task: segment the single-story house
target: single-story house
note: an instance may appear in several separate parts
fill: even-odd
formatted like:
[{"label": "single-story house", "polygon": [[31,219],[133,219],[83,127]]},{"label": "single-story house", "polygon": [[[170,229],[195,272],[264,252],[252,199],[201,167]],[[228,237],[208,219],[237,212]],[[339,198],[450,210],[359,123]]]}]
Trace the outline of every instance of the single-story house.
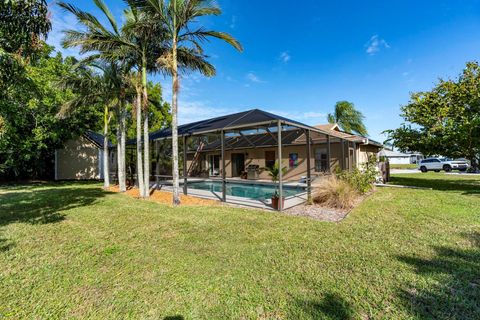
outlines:
[{"label": "single-story house", "polygon": [[379,156],[387,158],[391,165],[392,164],[415,164],[417,163],[424,158],[422,154],[418,153],[403,153],[386,149],[384,149],[379,152]]},{"label": "single-story house", "polygon": [[[104,178],[103,158],[104,156],[104,136],[92,131],[86,131],[84,134],[76,138],[68,140],[61,149],[55,149],[55,180],[100,180]],[[114,146],[109,141],[109,169],[111,173],[115,172],[117,163],[116,158],[116,154]]]},{"label": "single-story house", "polygon": [[[338,169],[360,168],[363,163],[367,162],[370,155],[375,156],[382,147],[381,144],[368,138],[344,132],[335,124],[315,125],[314,127],[328,134],[328,138],[321,134],[311,133],[311,175],[317,176],[332,172]],[[254,168],[259,169],[255,179],[270,179],[266,168],[274,165],[277,160],[277,137],[271,132],[265,131],[260,133],[256,132],[234,134],[225,138],[225,169],[227,178],[243,177],[248,179],[248,170]],[[304,130],[299,128],[288,128],[282,132],[282,166],[288,168],[283,178],[286,181],[297,181],[307,176],[307,159],[306,139]],[[190,150],[187,155],[188,176],[212,177],[221,175],[221,141],[219,139],[198,147],[196,151]],[[331,140],[329,146],[327,140]]]}]

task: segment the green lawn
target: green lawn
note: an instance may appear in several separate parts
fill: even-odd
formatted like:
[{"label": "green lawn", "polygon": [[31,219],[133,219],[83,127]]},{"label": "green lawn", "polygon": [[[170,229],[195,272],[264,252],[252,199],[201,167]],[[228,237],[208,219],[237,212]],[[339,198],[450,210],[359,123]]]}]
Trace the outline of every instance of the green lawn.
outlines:
[{"label": "green lawn", "polygon": [[114,319],[127,318],[160,319],[478,319],[480,314],[480,178],[430,173],[393,176],[393,183],[433,187],[434,190],[381,188],[340,223],[327,223],[270,212],[219,207],[185,207],[174,209],[159,204],[101,191],[99,184],[75,183],[0,187],[0,317],[49,319],[80,318]]},{"label": "green lawn", "polygon": [[416,164],[390,164],[390,169],[417,169],[418,165]]}]

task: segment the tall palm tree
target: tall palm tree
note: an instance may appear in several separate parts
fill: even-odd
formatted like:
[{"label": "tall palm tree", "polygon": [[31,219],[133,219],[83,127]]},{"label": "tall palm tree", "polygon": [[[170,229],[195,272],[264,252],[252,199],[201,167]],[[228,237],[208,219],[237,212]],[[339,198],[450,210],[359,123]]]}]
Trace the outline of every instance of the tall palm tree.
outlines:
[{"label": "tall palm tree", "polygon": [[365,126],[363,122],[364,118],[363,114],[360,111],[356,110],[354,104],[350,102],[346,101],[340,101],[336,103],[334,112],[327,115],[328,122],[334,124],[338,124],[341,128],[343,130],[350,133],[357,133],[361,135],[366,136],[368,133]]},{"label": "tall palm tree", "polygon": [[[179,68],[194,69],[203,73],[204,75],[211,76],[215,75],[215,70],[212,65],[206,64],[202,43],[212,38],[220,39],[231,45],[237,50],[242,51],[243,49],[241,45],[237,40],[227,33],[205,29],[204,27],[198,25],[198,18],[212,15],[217,16],[221,14],[221,10],[212,1],[206,0],[129,0],[131,4],[149,13],[154,19],[158,19],[165,27],[166,34],[159,39],[161,41],[167,40],[170,50],[159,57],[158,62],[166,67],[172,75],[172,158],[173,166],[172,170],[173,182],[173,205],[180,205],[179,187],[178,142],[178,94],[180,86],[179,81]],[[200,64],[194,64],[192,68],[187,64],[182,65],[179,58],[187,53],[191,54],[197,59],[193,59]]]},{"label": "tall palm tree", "polygon": [[[58,3],[62,8],[76,16],[79,23],[84,26],[84,30],[65,30],[65,38],[62,44],[66,47],[80,47],[80,52],[92,54],[87,60],[100,58],[117,63],[122,62],[127,73],[132,67],[137,69],[138,80],[132,82],[136,85],[137,97],[133,104],[136,108],[137,136],[137,179],[141,197],[148,197],[149,178],[148,139],[148,115],[144,119],[144,139],[145,145],[142,149],[142,107],[146,109],[148,96],[146,90],[147,68],[147,55],[150,49],[148,39],[143,35],[134,34],[125,32],[119,28],[111,12],[102,0],[92,0],[109,22],[109,27],[102,25],[98,19],[91,14],[81,10],[70,4],[62,2]],[[127,24],[133,21],[138,24],[138,15],[131,11],[126,11]],[[122,178],[124,181],[125,157],[124,146],[119,154],[122,159]],[[122,124],[122,136],[125,128]],[[145,158],[142,162],[142,150]],[[124,109],[121,114],[125,114]],[[125,123],[123,118],[121,122]]]},{"label": "tall palm tree", "polygon": [[109,171],[109,124],[112,117],[112,110],[113,106],[118,105],[118,95],[115,89],[118,88],[118,72],[117,67],[113,64],[107,64],[100,61],[96,62],[90,61],[88,65],[84,64],[76,65],[74,72],[70,75],[62,79],[61,86],[66,89],[70,89],[75,93],[74,97],[63,105],[58,115],[64,117],[68,115],[71,110],[87,105],[97,105],[103,109],[103,132],[104,136],[103,149],[104,188],[110,187]]}]

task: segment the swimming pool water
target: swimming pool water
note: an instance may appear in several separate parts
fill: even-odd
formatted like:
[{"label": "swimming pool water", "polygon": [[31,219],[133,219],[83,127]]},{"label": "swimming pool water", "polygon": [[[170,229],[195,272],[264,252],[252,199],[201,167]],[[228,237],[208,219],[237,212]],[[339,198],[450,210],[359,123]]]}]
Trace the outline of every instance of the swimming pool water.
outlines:
[{"label": "swimming pool water", "polygon": [[[227,182],[226,187],[226,191],[227,195],[248,198],[258,200],[270,199],[275,192],[275,185],[253,184],[243,183]],[[222,192],[222,183],[218,181],[200,181],[198,182],[188,182],[187,187],[193,189],[206,190],[214,192]],[[292,196],[301,193],[305,191],[303,187],[283,186],[283,191],[284,197]]]}]

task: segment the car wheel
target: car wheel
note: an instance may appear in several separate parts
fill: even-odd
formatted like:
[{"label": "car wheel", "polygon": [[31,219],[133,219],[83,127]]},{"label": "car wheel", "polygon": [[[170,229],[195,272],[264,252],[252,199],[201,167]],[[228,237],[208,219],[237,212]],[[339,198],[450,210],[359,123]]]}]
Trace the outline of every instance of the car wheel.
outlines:
[{"label": "car wheel", "polygon": [[445,172],[451,172],[452,170],[451,166],[449,165],[444,165],[443,168]]},{"label": "car wheel", "polygon": [[425,166],[421,166],[420,169],[422,173],[426,173],[428,171],[426,167]]}]

